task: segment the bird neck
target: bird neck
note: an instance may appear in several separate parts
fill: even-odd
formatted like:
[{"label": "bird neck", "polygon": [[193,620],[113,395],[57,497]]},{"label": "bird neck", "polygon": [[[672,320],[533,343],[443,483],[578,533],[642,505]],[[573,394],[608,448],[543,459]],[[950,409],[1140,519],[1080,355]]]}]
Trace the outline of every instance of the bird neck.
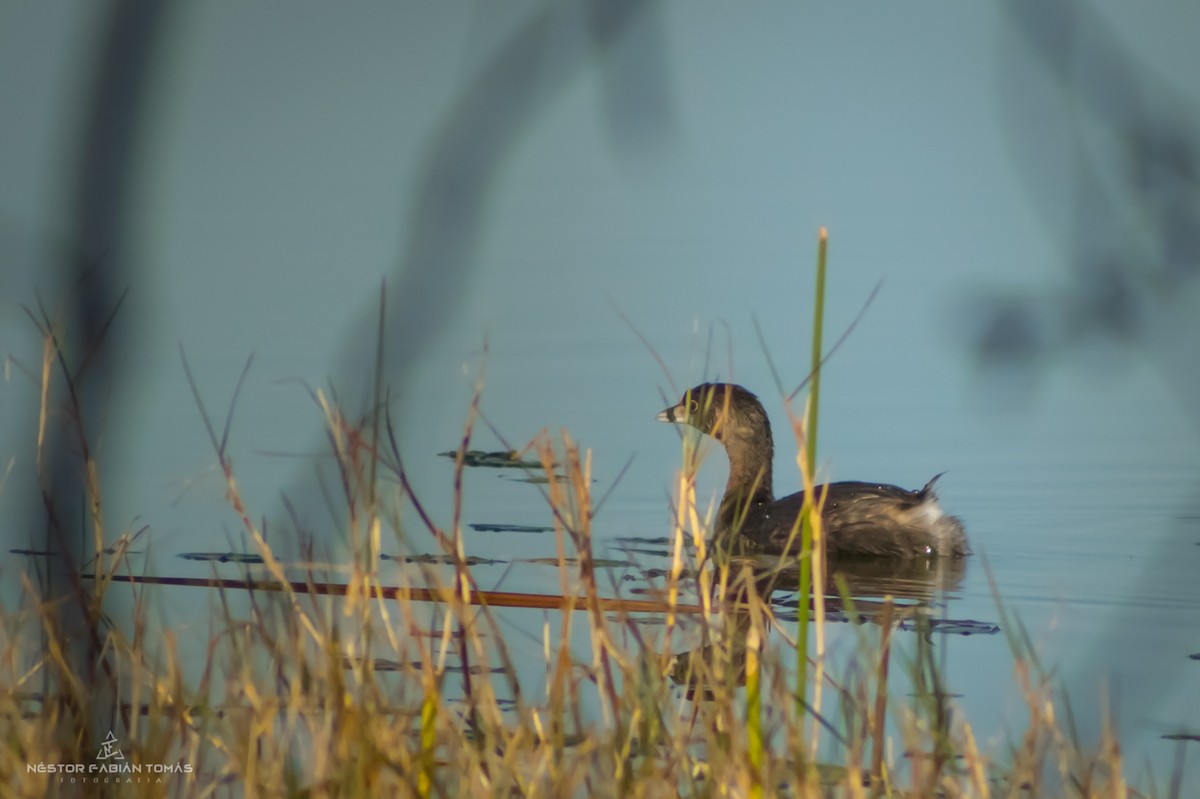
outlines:
[{"label": "bird neck", "polygon": [[754,507],[773,502],[772,470],[773,448],[769,428],[763,430],[755,428],[741,431],[726,438],[724,442],[729,461],[729,477],[718,515],[718,528],[733,531]]}]

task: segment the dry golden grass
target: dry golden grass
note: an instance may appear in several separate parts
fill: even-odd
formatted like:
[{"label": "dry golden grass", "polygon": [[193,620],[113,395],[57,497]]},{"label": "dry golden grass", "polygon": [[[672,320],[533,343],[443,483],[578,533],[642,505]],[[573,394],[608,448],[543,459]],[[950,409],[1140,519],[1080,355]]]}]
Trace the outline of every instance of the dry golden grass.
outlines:
[{"label": "dry golden grass", "polygon": [[[554,524],[561,592],[550,600],[481,591],[467,563],[461,524],[462,476],[478,412],[478,393],[468,412],[454,472],[455,502],[443,522],[412,491],[386,412],[352,425],[332,402],[314,391],[340,471],[347,552],[336,587],[277,558],[240,494],[225,444],[201,407],[225,481],[226,495],[262,561],[252,580],[150,585],[128,583],[126,551],[138,533],[108,534],[101,525],[101,480],[82,440],[95,560],[90,564],[67,563],[66,578],[48,581],[33,557],[7,559],[3,578],[22,583],[21,605],[0,609],[0,785],[12,796],[568,797],[753,796],[929,797],[1136,796],[1123,779],[1120,747],[1109,735],[1096,753],[1077,746],[1052,689],[1012,619],[1003,619],[1029,714],[1028,728],[1001,761],[982,751],[970,724],[955,714],[927,646],[911,663],[897,662],[889,647],[893,626],[911,612],[886,603],[860,633],[855,667],[838,676],[825,668],[819,606],[810,685],[797,686],[796,645],[760,590],[765,578],[743,561],[715,558],[706,545],[710,521],[694,497],[695,457],[686,456],[679,476],[669,568],[659,596],[639,605],[616,602],[594,563],[590,456],[568,436],[539,438],[532,446],[547,477],[543,492]],[[385,540],[431,548],[453,564],[445,581],[432,568],[403,571],[411,583],[385,586],[380,564]],[[508,636],[500,620],[500,605],[543,608],[545,623],[539,650]],[[162,617],[162,608],[202,596],[213,608],[202,636],[189,629],[186,641]],[[108,776],[88,771],[97,760],[111,731],[129,769]],[[58,345],[49,335],[43,373],[43,422],[53,409],[52,376]],[[572,646],[577,630],[589,641],[586,654]],[[83,774],[61,773],[58,764],[83,764]],[[110,618],[106,607],[128,607],[123,618]]]}]

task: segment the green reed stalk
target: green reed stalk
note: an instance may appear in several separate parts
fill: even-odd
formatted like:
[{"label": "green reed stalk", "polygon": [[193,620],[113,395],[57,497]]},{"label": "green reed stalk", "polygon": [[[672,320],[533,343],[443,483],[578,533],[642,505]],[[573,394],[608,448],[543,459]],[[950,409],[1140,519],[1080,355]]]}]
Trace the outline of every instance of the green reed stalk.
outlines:
[{"label": "green reed stalk", "polygon": [[806,429],[806,449],[807,467],[811,475],[815,473],[818,416],[821,375],[823,317],[826,277],[827,250],[828,232],[823,227],[819,234],[818,261],[817,265],[811,360],[811,368],[812,376],[808,423]]},{"label": "green reed stalk", "polygon": [[438,743],[437,738],[436,720],[439,712],[440,692],[436,681],[426,674],[426,689],[422,704],[420,732],[420,771],[417,782],[418,795],[423,799],[431,795],[433,784],[434,764],[434,751]]},{"label": "green reed stalk", "polygon": [[758,799],[763,796],[763,767],[765,761],[762,722],[761,673],[760,653],[761,637],[758,627],[759,623],[755,613],[746,641],[746,714],[748,758],[751,771],[750,778],[750,795],[752,799]]},{"label": "green reed stalk", "polygon": [[883,760],[888,688],[888,677],[894,609],[894,604],[889,594],[885,599],[879,622],[881,633],[879,664],[877,668],[877,680],[873,724],[871,732],[872,752],[870,775],[873,787],[872,796],[879,796],[886,785]]},{"label": "green reed stalk", "polygon": [[[819,234],[818,254],[814,308],[811,365],[811,386],[805,432],[806,473],[809,481],[815,473],[823,320],[827,254],[827,230],[822,228]],[[813,535],[812,512],[815,498],[808,492],[802,510],[801,551],[798,613],[799,621],[797,644],[797,677],[796,698],[798,714],[803,712],[807,694],[807,670],[808,632],[812,587],[812,566],[811,559]]]}]

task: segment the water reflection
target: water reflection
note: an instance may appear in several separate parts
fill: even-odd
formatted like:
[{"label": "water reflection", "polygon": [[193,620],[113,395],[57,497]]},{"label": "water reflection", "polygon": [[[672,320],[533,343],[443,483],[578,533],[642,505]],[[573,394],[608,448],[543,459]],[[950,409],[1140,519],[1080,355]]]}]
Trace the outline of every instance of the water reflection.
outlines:
[{"label": "water reflection", "polygon": [[[913,558],[897,560],[875,559],[843,559],[830,562],[825,584],[826,610],[842,610],[844,602],[843,597],[851,597],[859,611],[889,596],[901,601],[910,601],[916,604],[931,605],[944,599],[960,589],[967,573],[968,560],[964,558]],[[799,584],[798,568],[792,567],[778,571],[774,584],[777,592],[785,587]],[[796,602],[783,600],[773,603],[778,607],[796,607]]]},{"label": "water reflection", "polygon": [[[968,571],[968,558],[919,557],[894,559],[880,558],[839,558],[828,563],[824,588],[827,610],[842,610],[844,596],[852,597],[857,603],[869,603],[890,596],[898,600],[929,603],[952,596],[961,588]],[[718,568],[725,566],[734,571],[750,568],[758,594],[776,607],[782,609],[797,608],[795,599],[786,599],[799,583],[798,560],[782,563],[778,553],[758,551],[742,542],[735,551],[717,552]],[[626,536],[615,540],[618,549],[629,556],[641,554],[659,558],[670,558],[672,543],[671,538]],[[640,569],[640,576],[647,581],[669,578],[670,567],[653,566]],[[684,567],[678,572],[684,579],[695,580],[698,571]]]},{"label": "water reflection", "polygon": [[[746,681],[748,656],[751,650],[763,651],[771,631],[779,622],[797,622],[799,571],[796,561],[781,566],[778,556],[742,552],[718,559],[717,572],[734,576],[718,582],[723,623],[705,631],[702,645],[677,655],[670,673],[671,679],[686,688],[689,699],[707,699],[721,695],[712,682],[728,687],[743,687]],[[968,619],[950,619],[943,616],[948,602],[963,584],[968,568],[967,558],[920,558],[893,560],[877,559],[839,559],[828,563],[820,605],[825,623],[875,624],[885,628],[917,632],[928,640],[932,633],[993,634],[1000,630],[996,624]],[[819,603],[809,600],[815,614]]]}]

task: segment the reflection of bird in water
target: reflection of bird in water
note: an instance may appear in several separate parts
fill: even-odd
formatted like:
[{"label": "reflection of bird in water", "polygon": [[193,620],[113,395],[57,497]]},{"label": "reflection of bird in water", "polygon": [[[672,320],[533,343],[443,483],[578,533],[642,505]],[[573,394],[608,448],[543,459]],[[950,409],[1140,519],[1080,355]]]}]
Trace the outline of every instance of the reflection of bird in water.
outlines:
[{"label": "reflection of bird in water", "polygon": [[[964,558],[911,558],[887,560],[880,558],[841,558],[830,561],[826,570],[824,597],[827,614],[841,610],[843,596],[851,598],[859,612],[870,614],[870,609],[878,606],[880,600],[888,596],[925,605],[960,588],[966,574],[968,560]],[[776,559],[761,555],[754,558],[757,562],[756,584],[777,593],[794,589],[799,583],[799,571],[796,563],[781,569]]]},{"label": "reflection of bird in water", "polygon": [[[729,384],[702,384],[688,390],[678,404],[659,413],[657,420],[687,424],[717,439],[725,448],[729,462],[729,477],[718,514],[716,533],[718,540],[741,540],[763,552],[782,553],[793,535],[805,496],[803,491],[775,500],[772,487],[773,439],[767,414],[755,395],[740,386]],[[822,513],[826,550],[829,556],[903,558],[934,556],[959,557],[969,552],[960,520],[941,511],[934,489],[937,476],[918,491],[885,484],[860,482],[838,482],[816,487],[817,496],[825,495]]]},{"label": "reflection of bird in water", "polygon": [[[993,623],[968,619],[935,618],[941,599],[961,586],[967,570],[967,558],[845,558],[829,562],[824,592],[824,619],[826,623],[872,624],[914,631],[928,639],[933,632],[965,635],[998,633],[999,627]],[[675,655],[668,675],[676,684],[685,687],[688,699],[707,700],[720,695],[713,681],[731,688],[745,685],[748,647],[761,646],[776,621],[795,622],[799,597],[787,594],[796,590],[799,578],[795,562],[781,569],[778,557],[760,555],[735,555],[728,563],[731,576],[723,595],[731,612],[704,636],[705,644]],[[770,617],[753,613],[754,595],[771,607]],[[752,635],[756,624],[762,626]]]}]

